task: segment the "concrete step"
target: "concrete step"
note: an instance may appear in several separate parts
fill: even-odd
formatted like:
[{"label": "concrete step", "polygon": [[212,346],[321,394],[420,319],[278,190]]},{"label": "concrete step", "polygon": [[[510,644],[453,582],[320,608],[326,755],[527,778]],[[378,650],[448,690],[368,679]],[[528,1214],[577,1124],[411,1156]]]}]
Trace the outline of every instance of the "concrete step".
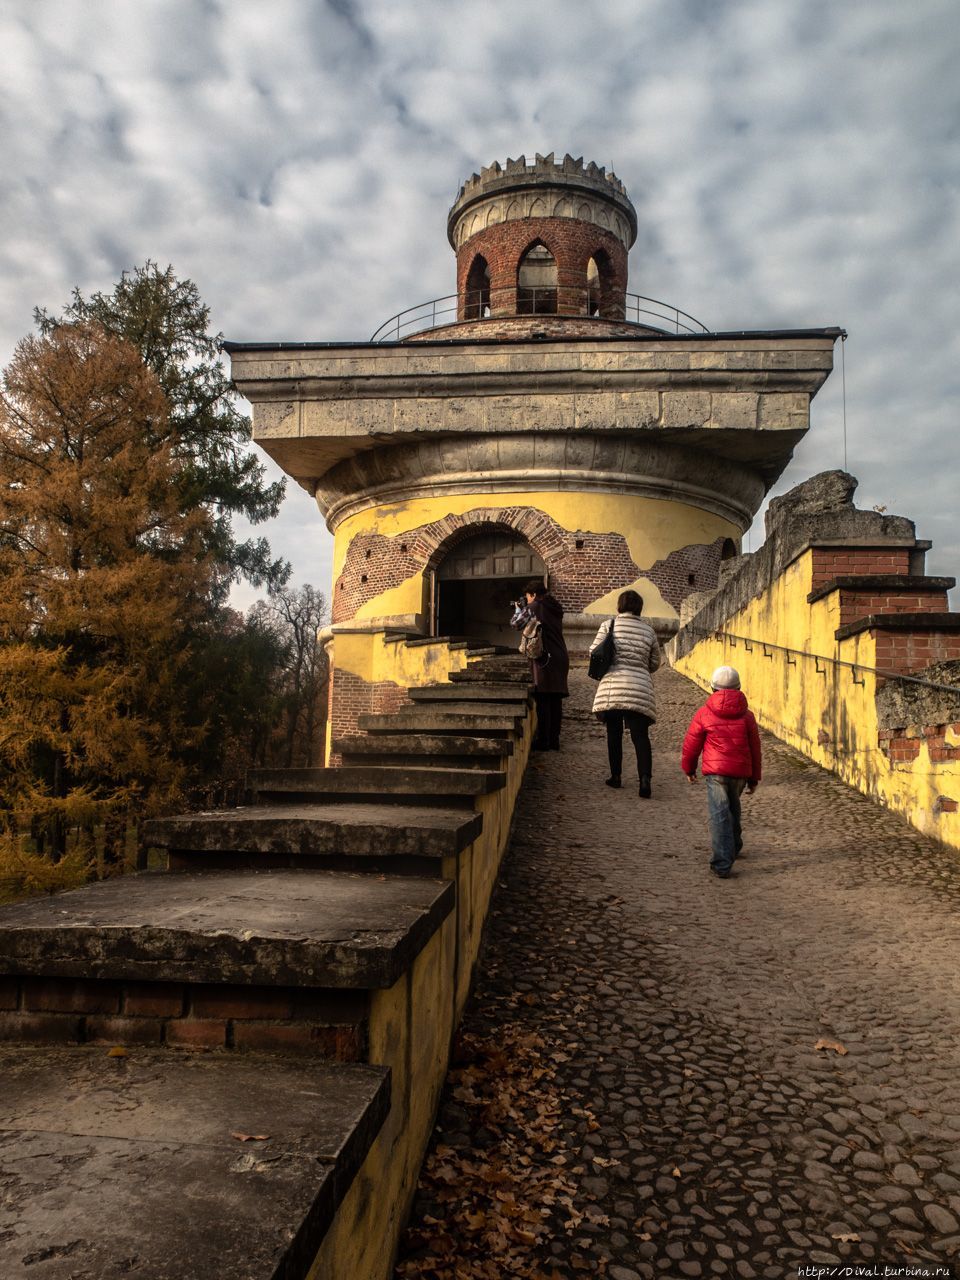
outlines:
[{"label": "concrete step", "polygon": [[332,749],[340,755],[344,765],[377,764],[401,764],[433,769],[454,767],[477,769],[503,768],[507,758],[513,754],[514,746],[512,739],[416,733],[399,734],[352,735],[333,740]]},{"label": "concrete step", "polygon": [[482,831],[482,815],[460,808],[368,803],[332,802],[324,805],[288,804],[206,812],[153,820],[145,824],[144,843],[167,853],[172,869],[194,869],[210,867],[350,867],[354,869],[416,871],[420,874],[436,874],[441,860],[466,848]]},{"label": "concrete step", "polygon": [[512,671],[508,669],[493,671],[483,669],[479,670],[469,667],[461,671],[452,671],[448,673],[448,680],[455,685],[486,684],[492,683],[528,688],[532,688],[528,666],[523,670]]},{"label": "concrete step", "polygon": [[148,873],[101,882],[51,897],[0,907],[0,974],[18,978],[69,978],[88,982],[239,985],[271,988],[368,990],[393,986],[454,906],[454,885],[437,879],[372,876],[276,869],[258,874],[227,872],[184,874]]},{"label": "concrete step", "polygon": [[[305,1276],[333,1218],[382,1125],[390,1104],[390,1073],[382,1067],[291,1062],[272,1056],[248,1057],[141,1049],[122,1061],[108,1057],[102,1048],[6,1048],[0,1050],[0,1128],[4,1182],[17,1189],[5,1202],[0,1235],[0,1274],[11,1279],[36,1271],[47,1280],[64,1280],[68,1276],[118,1277],[132,1270],[146,1278],[216,1277],[220,1280]],[[238,1141],[237,1134],[255,1136],[255,1141]]]},{"label": "concrete step", "polygon": [[431,735],[445,733],[460,735],[514,735],[520,732],[525,716],[521,714],[514,714],[514,706],[507,713],[496,709],[502,704],[488,704],[482,708],[476,705],[430,704],[387,714],[379,713],[361,713],[358,717],[358,729],[373,734],[394,734],[404,732],[422,732]]},{"label": "concrete step", "polygon": [[492,770],[467,770],[451,768],[428,768],[391,765],[383,767],[360,764],[333,768],[256,770],[251,776],[250,783],[257,803],[283,802],[287,800],[309,801],[322,796],[403,796],[408,797],[475,796],[501,789],[505,782],[505,774]]},{"label": "concrete step", "polygon": [[448,683],[413,687],[408,690],[408,695],[413,703],[435,703],[439,702],[460,703],[491,703],[514,704],[524,707],[529,703],[530,695],[525,688],[514,683],[496,683],[489,681],[452,684]]}]

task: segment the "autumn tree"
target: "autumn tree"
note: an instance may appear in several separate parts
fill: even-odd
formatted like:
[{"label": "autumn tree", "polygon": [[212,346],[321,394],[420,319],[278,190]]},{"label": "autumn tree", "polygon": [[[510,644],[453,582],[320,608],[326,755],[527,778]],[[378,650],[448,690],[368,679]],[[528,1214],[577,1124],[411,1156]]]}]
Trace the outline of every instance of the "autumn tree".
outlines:
[{"label": "autumn tree", "polygon": [[134,345],[86,318],[50,326],[44,335],[22,340],[3,379],[0,397],[0,758],[0,817],[9,833],[26,814],[39,847],[58,858],[66,850],[68,829],[91,837],[131,810],[152,812],[167,806],[183,786],[185,772],[174,745],[196,732],[185,717],[179,686],[191,658],[183,643],[184,631],[201,623],[211,591],[215,516],[186,499],[197,463],[170,428],[171,406],[158,377]]},{"label": "autumn tree", "polygon": [[209,312],[192,281],[177,279],[171,266],[161,269],[152,260],[124,275],[109,293],[96,292],[86,299],[77,288],[60,317],[38,308],[34,315],[41,333],[50,336],[62,325],[92,322],[136,347],[168,400],[169,413],[144,425],[146,443],[165,446],[177,463],[175,482],[181,513],[189,513],[202,506],[209,516],[203,534],[215,567],[218,598],[225,599],[231,583],[242,577],[257,585],[276,590],[289,578],[289,564],[273,558],[266,538],[236,540],[231,519],[239,514],[255,525],[277,515],[284,491],[283,482],[267,483],[265,469],[250,449],[250,420],[241,410],[222,361],[223,334],[210,332]]},{"label": "autumn tree", "polygon": [[327,603],[323,594],[308,583],[299,588],[280,588],[252,607],[247,620],[272,635],[281,648],[282,660],[278,691],[278,714],[271,754],[277,765],[311,767],[322,762],[328,673],[327,658],[319,637],[320,630],[327,618]]}]

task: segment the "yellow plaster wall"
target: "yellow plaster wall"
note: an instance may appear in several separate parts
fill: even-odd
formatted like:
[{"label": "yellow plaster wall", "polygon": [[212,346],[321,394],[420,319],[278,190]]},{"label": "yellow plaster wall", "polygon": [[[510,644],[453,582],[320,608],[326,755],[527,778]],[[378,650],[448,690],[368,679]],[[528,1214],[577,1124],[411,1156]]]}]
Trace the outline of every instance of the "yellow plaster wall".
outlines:
[{"label": "yellow plaster wall", "polygon": [[[489,904],[507,844],[514,807],[528,759],[535,719],[531,710],[504,766],[507,777],[504,789],[476,799],[484,824],[476,840],[458,855],[443,859],[442,876],[457,883],[456,906],[442,927],[417,958],[411,970],[389,990],[372,993],[368,1061],[391,1068],[391,1111],[339,1209],[310,1271],[308,1280],[389,1280],[400,1233],[410,1210],[422,1158],[431,1134],[448,1061],[450,1041],[468,996]],[[412,654],[447,646],[416,646]]]},{"label": "yellow plaster wall", "polygon": [[[940,813],[935,802],[940,794],[960,800],[960,761],[931,761],[926,743],[922,742],[918,758],[909,764],[890,761],[880,741],[876,702],[876,678],[871,671],[858,671],[763,647],[763,642],[870,668],[877,667],[875,638],[867,631],[837,643],[833,635],[839,624],[839,606],[836,592],[810,605],[806,598],[812,587],[813,552],[807,551],[795,561],[762,593],[724,623],[723,631],[756,640],[752,647],[720,636],[706,636],[674,666],[706,689],[713,669],[726,663],[739,670],[743,689],[761,725],[868,796],[905,817],[914,827],[952,847],[960,849],[960,813]],[[920,726],[912,726],[907,736],[921,737]]]},{"label": "yellow plaster wall", "polygon": [[[640,566],[649,566],[686,545],[711,543],[719,537],[732,538],[739,546],[740,530],[728,520],[682,501],[638,497],[609,492],[555,492],[450,494],[373,507],[345,519],[336,529],[333,565],[334,582],[342,572],[351,541],[358,535],[374,533],[393,538],[452,514],[457,516],[479,507],[498,508],[522,506],[546,513],[565,529],[584,533],[620,533],[625,537],[633,560]],[[424,609],[423,576],[417,574],[362,604],[355,615],[356,620],[418,613]],[[675,618],[678,614],[661,596],[656,587],[642,576],[630,585],[650,601],[645,611],[655,616]],[[620,589],[589,604],[586,612],[611,613]]]}]

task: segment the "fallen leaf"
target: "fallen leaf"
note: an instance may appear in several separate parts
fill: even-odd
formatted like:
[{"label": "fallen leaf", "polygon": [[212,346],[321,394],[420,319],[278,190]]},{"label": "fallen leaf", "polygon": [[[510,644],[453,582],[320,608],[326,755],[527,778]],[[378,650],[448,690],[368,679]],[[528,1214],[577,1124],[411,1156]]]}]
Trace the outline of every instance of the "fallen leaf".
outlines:
[{"label": "fallen leaf", "polygon": [[681,1171],[678,1167],[674,1167],[671,1172],[673,1177],[677,1179],[681,1178]]},{"label": "fallen leaf", "polygon": [[837,1041],[829,1039],[821,1038],[814,1045],[814,1050],[831,1050],[835,1052],[840,1056],[844,1056],[848,1054],[846,1047]]},{"label": "fallen leaf", "polygon": [[253,1135],[240,1132],[232,1132],[230,1136],[237,1140],[242,1142],[255,1141],[265,1141],[269,1139],[270,1135],[260,1134],[262,1135]]},{"label": "fallen leaf", "polygon": [[831,1238],[842,1243],[860,1242],[861,1238],[858,1233],[848,1233],[834,1234]]},{"label": "fallen leaf", "polygon": [[107,1056],[111,1058],[124,1058],[128,1056],[128,1050],[120,1046],[114,1046],[108,1051]]}]

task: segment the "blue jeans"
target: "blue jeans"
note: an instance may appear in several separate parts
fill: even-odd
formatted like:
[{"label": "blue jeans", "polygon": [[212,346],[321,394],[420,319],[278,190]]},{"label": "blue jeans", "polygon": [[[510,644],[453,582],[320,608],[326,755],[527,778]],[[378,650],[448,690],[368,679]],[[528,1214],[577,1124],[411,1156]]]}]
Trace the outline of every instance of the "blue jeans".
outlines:
[{"label": "blue jeans", "polygon": [[728,874],[742,847],[741,818],[741,795],[746,785],[747,779],[711,774],[705,776],[707,791],[708,815],[713,853],[710,865],[715,872],[722,875]]}]

